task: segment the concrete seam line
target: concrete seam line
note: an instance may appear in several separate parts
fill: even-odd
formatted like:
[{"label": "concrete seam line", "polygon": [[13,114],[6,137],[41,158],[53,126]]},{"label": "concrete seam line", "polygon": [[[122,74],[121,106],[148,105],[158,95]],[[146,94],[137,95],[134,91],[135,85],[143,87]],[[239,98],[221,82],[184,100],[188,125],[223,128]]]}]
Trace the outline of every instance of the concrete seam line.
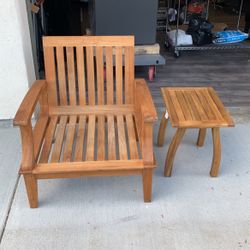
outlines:
[{"label": "concrete seam line", "polygon": [[3,225],[2,232],[0,232],[0,245],[1,245],[5,230],[5,228],[6,228],[9,216],[12,206],[15,196],[18,185],[20,178],[20,174],[18,174],[15,184],[11,197],[10,202],[9,202],[7,211],[4,221]]}]

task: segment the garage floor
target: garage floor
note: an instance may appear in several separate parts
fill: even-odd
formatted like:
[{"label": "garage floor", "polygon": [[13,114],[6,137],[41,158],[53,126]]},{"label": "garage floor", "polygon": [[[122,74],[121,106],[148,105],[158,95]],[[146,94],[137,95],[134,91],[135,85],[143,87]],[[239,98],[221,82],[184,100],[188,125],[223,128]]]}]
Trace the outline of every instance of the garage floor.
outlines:
[{"label": "garage floor", "polygon": [[[25,250],[42,249],[141,249],[200,249],[223,249],[227,250],[244,249],[250,249],[250,124],[238,124],[235,128],[222,130],[222,160],[219,178],[209,178],[209,172],[212,154],[212,140],[209,132],[204,148],[197,148],[195,144],[197,133],[196,129],[188,131],[176,156],[172,178],[163,178],[163,167],[167,148],[175,130],[169,127],[166,137],[166,142],[163,148],[154,147],[158,164],[153,181],[153,201],[149,204],[143,203],[141,177],[103,177],[63,180],[44,180],[39,182],[39,209],[29,209],[23,179],[18,180],[17,173],[20,157],[20,147],[18,131],[14,128],[0,128],[0,181],[1,185],[0,194],[0,226],[2,234],[0,249],[6,250],[21,249]],[[155,133],[158,129],[158,123],[155,127]]]}]

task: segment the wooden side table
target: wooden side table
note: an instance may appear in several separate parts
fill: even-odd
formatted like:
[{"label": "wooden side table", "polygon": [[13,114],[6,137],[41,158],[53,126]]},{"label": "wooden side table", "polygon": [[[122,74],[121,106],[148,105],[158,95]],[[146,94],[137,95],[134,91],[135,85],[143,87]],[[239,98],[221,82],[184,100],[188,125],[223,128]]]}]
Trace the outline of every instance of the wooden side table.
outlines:
[{"label": "wooden side table", "polygon": [[162,117],[158,134],[158,146],[162,146],[164,142],[164,137],[169,117],[172,126],[177,128],[176,132],[169,147],[165,164],[164,176],[170,177],[171,175],[174,159],[177,149],[187,128],[199,128],[199,133],[197,142],[197,146],[203,146],[204,144],[207,128],[212,128],[213,148],[213,157],[210,175],[215,178],[218,174],[221,158],[220,127],[234,127],[234,123],[231,117],[213,88],[209,87],[174,87],[170,88],[166,87],[161,89],[167,111]]}]

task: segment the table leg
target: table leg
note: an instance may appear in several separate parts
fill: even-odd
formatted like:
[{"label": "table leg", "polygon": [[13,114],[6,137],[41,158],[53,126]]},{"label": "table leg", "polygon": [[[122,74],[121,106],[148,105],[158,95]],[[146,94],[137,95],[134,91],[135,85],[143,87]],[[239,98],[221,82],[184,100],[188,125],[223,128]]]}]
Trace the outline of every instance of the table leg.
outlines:
[{"label": "table leg", "polygon": [[157,143],[158,147],[159,147],[163,146],[164,142],[165,135],[165,131],[168,123],[168,119],[166,119],[165,115],[165,111],[162,116],[158,133]]},{"label": "table leg", "polygon": [[197,146],[202,147],[204,145],[206,134],[206,129],[199,129],[199,133],[197,142]]},{"label": "table leg", "polygon": [[184,128],[178,128],[173,139],[172,140],[170,145],[168,151],[165,163],[164,176],[166,177],[170,177],[171,175],[173,164],[174,158],[178,147],[184,135],[186,129]]},{"label": "table leg", "polygon": [[213,147],[213,159],[210,174],[211,177],[217,177],[220,165],[221,157],[221,150],[220,133],[220,129],[218,128],[212,128]]}]

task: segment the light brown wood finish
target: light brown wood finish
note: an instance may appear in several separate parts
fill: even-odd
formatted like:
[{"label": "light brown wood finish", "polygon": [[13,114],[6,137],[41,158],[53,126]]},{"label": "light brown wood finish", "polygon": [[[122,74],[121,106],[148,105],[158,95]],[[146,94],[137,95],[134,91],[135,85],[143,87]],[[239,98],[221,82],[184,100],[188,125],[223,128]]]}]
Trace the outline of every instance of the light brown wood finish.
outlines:
[{"label": "light brown wood finish", "polygon": [[[164,100],[168,110],[171,117],[171,123],[173,127],[178,127],[197,128],[204,127],[202,128],[221,127],[230,127],[235,126],[230,116],[221,102],[215,91],[211,88],[201,87],[174,87],[168,88],[162,88],[162,92]],[[183,98],[180,98],[180,94],[182,94]],[[182,100],[180,105],[180,99]]]},{"label": "light brown wood finish", "polygon": [[128,104],[133,104],[135,100],[134,101],[135,95],[135,86],[134,84],[130,84],[134,81],[134,47],[130,46],[132,47],[125,47],[125,103]]},{"label": "light brown wood finish", "polygon": [[37,180],[33,174],[24,174],[24,178],[27,194],[30,206],[30,208],[37,208],[38,206],[38,189]]},{"label": "light brown wood finish", "polygon": [[41,163],[48,162],[48,160],[50,153],[51,148],[54,137],[54,134],[56,129],[58,118],[57,116],[53,116],[55,117],[51,117],[47,130],[45,135],[44,142],[42,149],[41,154],[39,161]]},{"label": "light brown wood finish", "polygon": [[124,117],[122,115],[118,115],[117,118],[117,124],[118,136],[119,152],[119,158],[120,160],[124,160],[128,159],[127,150],[126,141],[124,125]]},{"label": "light brown wood finish", "polygon": [[57,95],[56,80],[55,61],[54,48],[52,47],[44,47],[44,59],[46,71],[46,73],[45,73],[48,91],[48,102],[50,106],[56,106],[58,103]]},{"label": "light brown wood finish", "polygon": [[116,158],[115,135],[114,118],[114,116],[113,115],[109,115],[107,116],[108,136],[108,160],[115,160]]},{"label": "light brown wood finish", "polygon": [[116,50],[116,68],[115,66],[116,72],[116,104],[122,104],[123,102],[123,83],[123,77],[122,72],[123,72],[122,55],[122,47],[117,47]]},{"label": "light brown wood finish", "polygon": [[[218,175],[219,167],[220,166],[221,152],[220,136],[219,127],[233,127],[234,123],[232,119],[212,87],[172,87],[161,89],[165,104],[169,113],[169,118],[173,127],[177,127],[177,131],[170,145],[167,155],[164,173],[165,176],[171,176],[174,158],[176,152],[186,129],[189,128],[199,128],[199,134],[197,142],[197,146],[202,147],[204,143],[206,135],[206,128],[212,128],[213,140],[213,160],[210,175],[214,177]],[[164,118],[163,116],[158,135],[158,144],[160,147],[163,143],[165,129]]]},{"label": "light brown wood finish", "polygon": [[81,162],[83,159],[83,154],[84,140],[86,125],[86,116],[84,115],[79,117],[79,122],[78,131],[76,139],[75,154],[75,161],[77,161]]},{"label": "light brown wood finish", "polygon": [[128,115],[126,115],[126,122],[128,134],[129,145],[130,153],[130,158],[133,159],[138,159],[139,157],[137,145],[136,134],[136,130],[134,126],[133,116],[130,114]]},{"label": "light brown wood finish", "polygon": [[213,147],[213,159],[210,174],[211,177],[217,177],[218,175],[220,165],[221,157],[221,150],[220,133],[220,129],[218,128],[212,128]]},{"label": "light brown wood finish", "polygon": [[56,162],[60,161],[61,154],[62,150],[63,143],[65,136],[66,125],[68,120],[68,117],[66,116],[61,116],[60,119],[60,121],[57,127],[57,134],[55,138],[55,142],[52,154],[51,161],[52,162]]},{"label": "light brown wood finish", "polygon": [[206,129],[199,129],[199,133],[197,141],[197,146],[202,147],[204,145],[206,134]]},{"label": "light brown wood finish", "polygon": [[[32,86],[20,107],[15,119],[14,123],[21,128],[23,154],[20,173],[24,175],[27,192],[31,207],[37,207],[38,203],[37,180],[49,178],[72,178],[84,176],[103,176],[141,174],[143,179],[144,200],[148,203],[151,199],[152,187],[152,176],[155,165],[153,150],[153,124],[157,118],[156,111],[146,83],[143,79],[134,80],[134,38],[129,36],[121,37],[85,37],[43,37],[45,62],[46,80],[38,81]],[[31,125],[31,119],[35,106],[39,101],[40,111],[34,130]],[[106,67],[106,82],[104,82],[104,67]]]},{"label": "light brown wood finish", "polygon": [[105,160],[105,117],[103,116],[98,116],[98,137],[97,146],[98,144],[97,153],[97,160]]},{"label": "light brown wood finish", "polygon": [[87,70],[88,88],[88,104],[91,105],[95,105],[95,86],[94,69],[94,62],[93,51],[93,47],[88,46],[87,48],[86,46],[87,62],[88,60],[87,66]]},{"label": "light brown wood finish", "polygon": [[187,129],[179,128],[178,128],[172,141],[169,147],[165,163],[164,175],[165,177],[169,177],[171,176],[174,159],[177,149],[185,133],[185,130]]},{"label": "light brown wood finish", "polygon": [[144,202],[151,202],[152,190],[152,183],[153,173],[153,169],[144,169],[143,172],[143,177],[142,175],[143,183],[143,188],[144,198]]},{"label": "light brown wood finish", "polygon": [[13,122],[15,126],[24,126],[29,124],[30,122],[31,117],[34,111],[36,105],[38,101],[41,96],[42,92],[46,87],[46,81],[44,80],[38,80],[36,81],[35,81],[29,90],[27,94],[23,100],[14,118],[14,120]]},{"label": "light brown wood finish", "polygon": [[94,159],[95,141],[95,131],[96,119],[95,115],[90,115],[88,119],[88,128],[87,141],[86,158],[87,161],[93,161]]},{"label": "light brown wood finish", "polygon": [[80,47],[76,47],[77,68],[78,85],[79,93],[79,104],[82,105],[86,105],[86,83],[85,69],[84,56],[84,52],[83,47],[79,46]]},{"label": "light brown wood finish", "polygon": [[162,116],[158,133],[157,142],[158,147],[159,147],[163,146],[164,142],[165,135],[165,131],[167,127],[168,122],[168,118],[167,120],[165,116],[165,111]]},{"label": "light brown wood finish", "polygon": [[101,115],[116,114],[116,115],[121,114],[133,114],[135,113],[135,109],[134,105],[86,105],[88,106],[84,106],[84,108],[80,106],[62,106],[54,107],[50,108],[49,114],[52,116],[59,115],[69,115],[73,114],[78,115],[86,115],[93,114],[93,113]]},{"label": "light brown wood finish", "polygon": [[56,48],[57,66],[58,77],[59,87],[60,105],[67,105],[67,97],[66,88],[67,90],[66,82],[65,69],[64,52],[64,48],[62,47],[58,47]]},{"label": "light brown wood finish", "polygon": [[104,71],[103,54],[103,48],[101,47],[97,47],[96,50],[96,60],[97,74],[97,78],[98,96],[98,103],[99,105],[103,105],[105,100],[104,95]]},{"label": "light brown wood finish", "polygon": [[73,116],[70,116],[69,121],[67,127],[67,136],[65,142],[63,157],[63,162],[68,162],[72,161],[73,156],[72,158],[73,147],[75,132],[77,118],[74,114]]},{"label": "light brown wood finish", "polygon": [[113,51],[112,47],[106,47],[106,76],[107,80],[106,84],[107,100],[107,104],[113,104],[114,102],[114,92],[113,75]]}]

